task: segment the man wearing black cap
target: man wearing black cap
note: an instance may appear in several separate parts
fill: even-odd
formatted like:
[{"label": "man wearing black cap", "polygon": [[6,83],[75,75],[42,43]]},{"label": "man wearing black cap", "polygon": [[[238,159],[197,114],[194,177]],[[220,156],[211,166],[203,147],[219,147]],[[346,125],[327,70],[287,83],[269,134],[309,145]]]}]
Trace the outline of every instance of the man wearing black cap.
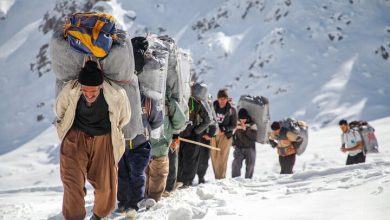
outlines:
[{"label": "man wearing black cap", "polygon": [[98,68],[98,64],[93,61],[87,61],[80,72],[77,80],[73,80],[67,83],[58,96],[55,105],[55,112],[57,116],[57,121],[56,125],[59,138],[62,142],[60,153],[60,173],[64,189],[62,213],[65,219],[84,219],[86,214],[84,197],[85,193],[83,189],[87,178],[95,190],[95,196],[92,219],[100,219],[107,216],[115,207],[116,200],[117,174],[116,167],[125,149],[125,144],[122,129],[130,120],[130,104],[124,90],[118,86],[104,80],[102,71]]},{"label": "man wearing black cap", "polygon": [[302,138],[297,134],[291,131],[284,127],[282,127],[280,122],[276,121],[271,124],[271,131],[269,135],[269,140],[272,147],[275,148],[276,146],[279,157],[279,161],[281,168],[280,174],[293,174],[293,168],[295,163],[296,155],[296,149],[295,145],[299,146],[302,140]]},{"label": "man wearing black cap", "polygon": [[245,160],[246,167],[245,178],[252,178],[254,171],[256,156],[256,143],[257,127],[255,123],[253,122],[246,109],[243,108],[239,110],[238,115],[239,122],[236,128],[233,138],[233,146],[235,147],[233,155],[234,159],[232,163],[232,176],[233,178],[242,176],[241,175],[242,162]]}]

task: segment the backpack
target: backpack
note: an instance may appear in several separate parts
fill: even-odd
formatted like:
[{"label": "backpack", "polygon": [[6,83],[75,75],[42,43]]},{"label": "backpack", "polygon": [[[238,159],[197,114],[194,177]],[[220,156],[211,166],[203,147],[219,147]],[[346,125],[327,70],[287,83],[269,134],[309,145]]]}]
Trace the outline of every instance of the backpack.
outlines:
[{"label": "backpack", "polygon": [[308,142],[308,126],[306,122],[292,118],[286,118],[281,121],[280,120],[281,127],[286,129],[286,130],[294,133],[298,135],[302,138],[302,141],[297,145],[292,145],[296,148],[297,154],[298,155],[300,155],[304,153],[306,149]]},{"label": "backpack", "polygon": [[111,15],[107,13],[100,13],[93,12],[89,13],[74,13],[67,21],[65,25],[64,34],[71,47],[75,50],[80,53],[85,54],[99,58],[103,58],[107,56],[110,50],[114,40],[117,38],[116,31],[115,18]]},{"label": "backpack", "polygon": [[362,151],[366,154],[367,153],[379,153],[379,148],[377,140],[375,134],[375,129],[370,125],[369,125],[367,121],[353,121],[349,123],[350,128],[353,130],[358,132],[361,137],[362,140],[364,145],[364,150]]}]

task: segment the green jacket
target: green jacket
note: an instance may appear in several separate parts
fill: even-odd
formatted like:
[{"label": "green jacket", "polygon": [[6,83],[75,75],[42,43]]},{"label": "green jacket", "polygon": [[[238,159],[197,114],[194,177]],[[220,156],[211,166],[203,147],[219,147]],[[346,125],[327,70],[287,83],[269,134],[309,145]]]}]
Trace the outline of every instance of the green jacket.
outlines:
[{"label": "green jacket", "polygon": [[151,155],[155,157],[167,156],[169,151],[169,146],[171,143],[173,134],[178,133],[183,129],[186,123],[186,119],[185,114],[180,107],[179,103],[173,99],[169,99],[171,100],[166,99],[165,113],[164,122],[164,135],[159,138],[160,139],[155,139],[151,138],[150,141],[152,146]]}]

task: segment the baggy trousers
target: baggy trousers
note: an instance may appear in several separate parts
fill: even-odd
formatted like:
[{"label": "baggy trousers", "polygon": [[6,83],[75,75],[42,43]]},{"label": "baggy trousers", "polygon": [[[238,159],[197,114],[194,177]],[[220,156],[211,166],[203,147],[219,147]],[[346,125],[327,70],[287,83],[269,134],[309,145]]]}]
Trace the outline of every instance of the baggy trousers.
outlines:
[{"label": "baggy trousers", "polygon": [[[210,158],[210,149],[205,147],[200,147],[199,157],[199,161],[198,165],[197,174],[199,179],[204,179],[206,173],[209,165],[208,162]],[[201,142],[205,144],[210,145],[210,141],[206,140],[202,138]]]},{"label": "baggy trousers", "polygon": [[159,157],[152,157],[150,161],[148,166],[145,171],[146,175],[146,183],[145,196],[154,199],[157,203],[161,198],[163,192],[164,192],[166,185],[167,178],[169,170],[169,161],[168,156],[163,156]]},{"label": "baggy trousers", "polygon": [[226,174],[228,158],[232,142],[232,138],[228,138],[224,135],[217,135],[216,137],[211,139],[211,144],[212,146],[220,149],[220,151],[216,151],[216,150],[211,151],[211,159],[214,172],[215,176],[215,179],[222,179],[226,178]]},{"label": "baggy trousers", "polygon": [[256,148],[252,147],[253,148],[245,148],[235,147],[233,155],[234,157],[232,164],[232,176],[233,178],[242,176],[241,175],[241,170],[243,161],[245,160],[246,167],[245,178],[252,178],[253,176],[256,158]]},{"label": "baggy trousers", "polygon": [[93,212],[100,217],[106,217],[115,208],[117,184],[117,170],[114,159],[111,138],[111,134],[96,136],[91,136],[73,127],[67,134],[61,144],[60,157],[60,174],[64,189],[62,213],[65,219],[80,220],[85,218],[86,214],[85,207],[84,193],[83,188],[87,179],[94,188],[94,201]]},{"label": "baggy trousers", "polygon": [[137,203],[141,201],[144,197],[145,189],[145,169],[149,163],[151,147],[150,143],[148,141],[133,149],[126,148],[125,152],[118,164],[118,190],[117,197],[119,202],[118,207],[132,208],[138,210]]},{"label": "baggy trousers", "polygon": [[169,192],[173,190],[177,178],[178,168],[178,151],[181,149],[177,148],[175,151],[169,150],[168,156],[169,158],[169,173],[167,179],[166,188],[165,190]]},{"label": "baggy trousers", "polygon": [[281,167],[281,171],[280,174],[292,174],[293,172],[293,168],[295,163],[296,155],[297,154],[291,154],[293,155],[285,156],[279,156],[279,162]]},{"label": "baggy trousers", "polygon": [[[193,180],[195,177],[197,170],[198,166],[199,154],[199,149],[200,147],[194,144],[182,141],[181,140],[180,145],[178,161],[178,172],[177,181],[179,182],[183,182],[184,185],[191,185]],[[200,141],[200,136],[198,135],[194,135],[194,136],[187,138],[189,139],[198,142]]]}]

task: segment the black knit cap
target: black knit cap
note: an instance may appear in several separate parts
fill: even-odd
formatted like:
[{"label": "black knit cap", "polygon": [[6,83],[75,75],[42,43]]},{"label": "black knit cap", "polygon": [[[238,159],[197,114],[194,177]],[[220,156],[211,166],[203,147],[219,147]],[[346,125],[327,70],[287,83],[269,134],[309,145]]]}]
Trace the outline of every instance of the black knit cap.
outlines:
[{"label": "black knit cap", "polygon": [[271,130],[275,131],[276,130],[280,129],[281,127],[280,122],[275,121],[275,123],[274,121],[271,125]]},{"label": "black knit cap", "polygon": [[101,71],[98,67],[97,63],[93,61],[87,61],[84,66],[79,73],[78,80],[81,85],[90,86],[98,86],[102,84],[104,79],[103,76],[103,71]]},{"label": "black knit cap", "polygon": [[250,118],[249,114],[247,110],[243,108],[241,108],[238,113],[238,118],[241,119],[245,119],[249,120]]}]

